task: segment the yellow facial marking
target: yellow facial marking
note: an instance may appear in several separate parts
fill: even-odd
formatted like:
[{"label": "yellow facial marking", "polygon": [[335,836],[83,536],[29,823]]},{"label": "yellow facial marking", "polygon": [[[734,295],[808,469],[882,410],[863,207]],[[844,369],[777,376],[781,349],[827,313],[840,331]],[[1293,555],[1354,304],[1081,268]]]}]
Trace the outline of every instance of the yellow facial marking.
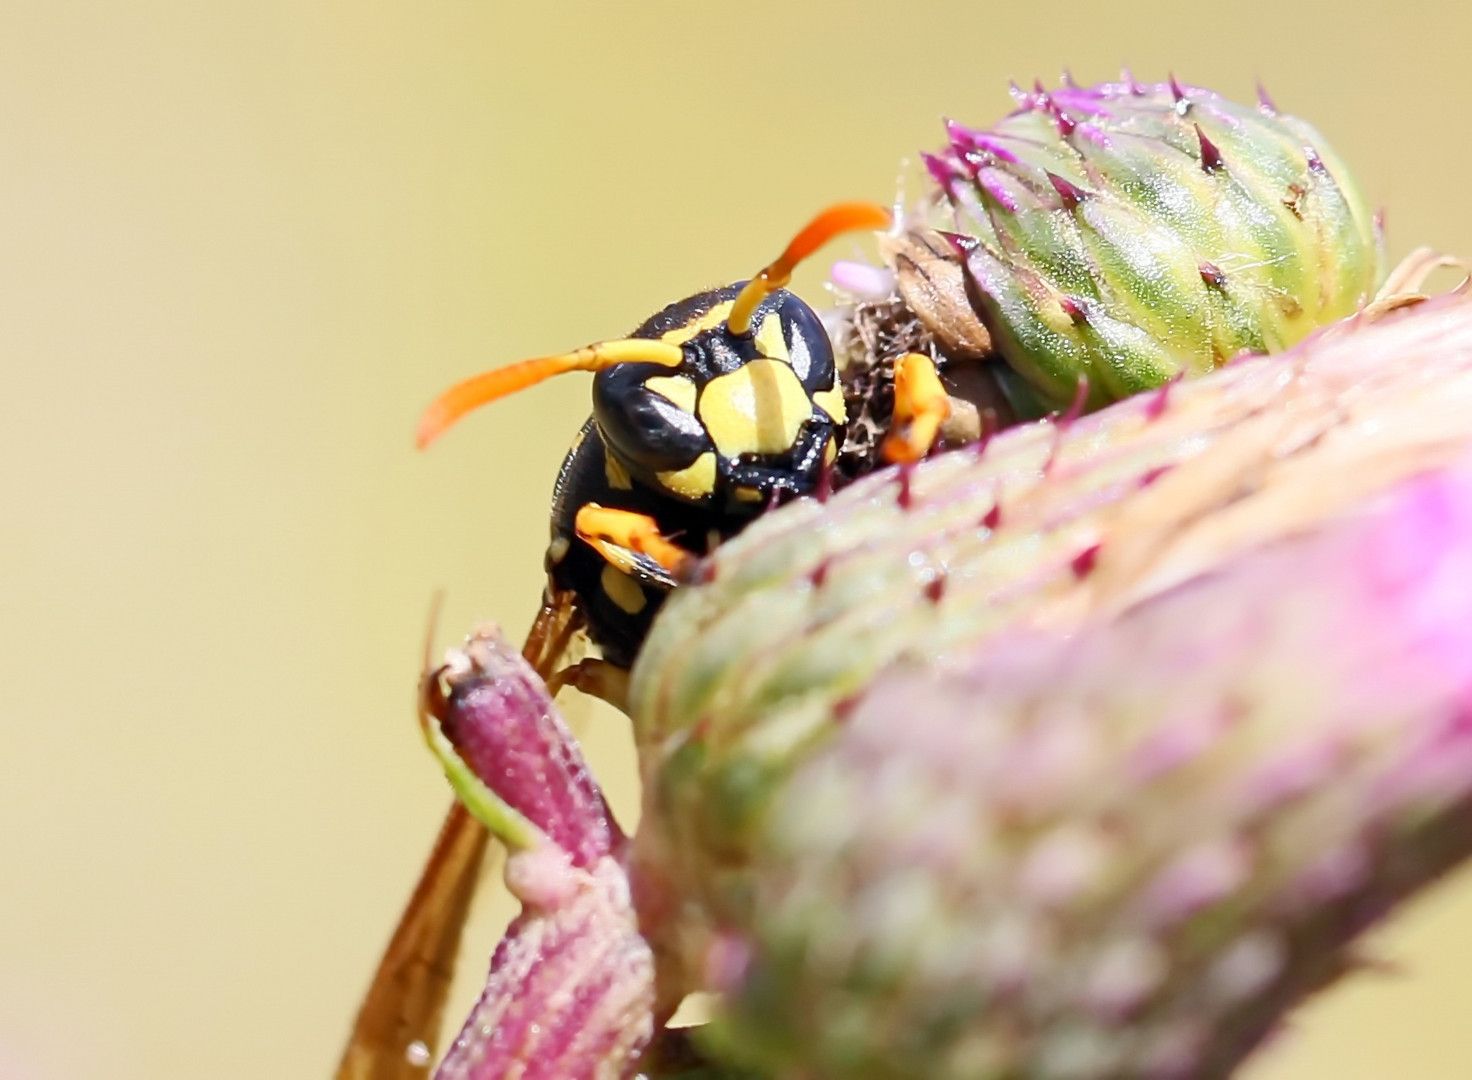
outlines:
[{"label": "yellow facial marking", "polygon": [[681,470],[656,473],[656,477],[665,488],[683,497],[690,499],[697,499],[710,494],[714,487],[717,472],[715,455],[709,451],[702,454],[689,466]]},{"label": "yellow facial marking", "polygon": [[637,615],[647,603],[647,599],[641,587],[629,576],[612,565],[606,563],[601,571],[600,584],[605,594],[622,610],[631,615]]},{"label": "yellow facial marking", "polygon": [[843,394],[836,386],[829,389],[817,392],[812,397],[813,402],[820,408],[837,424],[842,425],[847,421],[846,407]]},{"label": "yellow facial marking", "polygon": [[697,392],[694,382],[687,377],[676,374],[676,376],[656,376],[645,380],[644,385],[651,391],[661,396],[685,412],[695,415]]},{"label": "yellow facial marking", "polygon": [[726,321],[734,301],[725,301],[715,306],[689,323],[672,329],[661,335],[661,340],[678,345],[689,341],[700,333],[713,328]]},{"label": "yellow facial marking", "polygon": [[632,490],[631,478],[622,464],[610,453],[605,453],[605,475],[610,487],[619,490]]},{"label": "yellow facial marking", "polygon": [[791,367],[777,360],[758,359],[715,379],[706,385],[699,402],[699,417],[719,452],[730,459],[745,454],[778,454],[791,448],[803,423],[812,415],[812,404]]},{"label": "yellow facial marking", "polygon": [[830,437],[825,447],[824,454],[825,464],[832,465],[836,459],[838,451],[836,440]]},{"label": "yellow facial marking", "polygon": [[782,330],[782,324],[779,315],[772,313],[765,317],[755,336],[755,341],[760,354],[769,358],[789,363],[792,362]]},{"label": "yellow facial marking", "polygon": [[737,500],[745,502],[759,502],[763,500],[764,496],[760,489],[742,485],[744,486],[737,486],[734,490],[734,495]]}]

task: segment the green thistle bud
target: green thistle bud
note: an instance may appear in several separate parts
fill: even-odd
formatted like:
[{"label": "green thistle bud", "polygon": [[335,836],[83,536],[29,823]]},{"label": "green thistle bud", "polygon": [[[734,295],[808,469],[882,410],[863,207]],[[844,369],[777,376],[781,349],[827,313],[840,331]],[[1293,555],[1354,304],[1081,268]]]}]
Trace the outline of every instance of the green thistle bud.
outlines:
[{"label": "green thistle bud", "polygon": [[1296,1000],[1347,970],[1349,941],[1375,917],[1472,852],[1472,744],[1465,706],[1472,683],[1466,648],[1472,523],[1472,306],[1458,297],[1384,319],[1357,319],[1282,356],[1259,356],[1100,410],[1005,430],[986,446],[861,479],[829,500],[791,503],[721,547],[662,613],[633,672],[632,703],[647,797],[633,864],[646,895],[681,898],[642,922],[671,982],[723,994],[712,1044],[719,1054],[781,1074],[856,1080],[1027,1076],[1045,1080],[1224,1077]]},{"label": "green thistle bud", "polygon": [[[1299,342],[1313,330],[1352,313],[1371,297],[1382,271],[1378,231],[1349,175],[1318,132],[1300,120],[1279,114],[1265,98],[1257,109],[1237,105],[1209,91],[1170,83],[1149,85],[1127,82],[1015,93],[1019,110],[985,131],[950,123],[950,147],[924,159],[948,206],[929,213],[928,224],[944,231],[964,265],[970,301],[1002,359],[1023,378],[1034,399],[1017,403],[1024,415],[1066,406],[1081,376],[1088,379],[1094,407],[1158,385],[1179,373],[1202,375],[1242,352],[1275,352]],[[890,255],[929,242],[925,227],[892,244]],[[901,272],[900,289],[911,299]]]}]

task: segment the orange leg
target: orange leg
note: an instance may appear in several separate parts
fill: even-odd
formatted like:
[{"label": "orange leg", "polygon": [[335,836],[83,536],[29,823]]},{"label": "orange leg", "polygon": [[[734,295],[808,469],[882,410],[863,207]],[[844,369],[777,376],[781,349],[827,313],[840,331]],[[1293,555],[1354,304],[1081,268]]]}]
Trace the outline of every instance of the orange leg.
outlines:
[{"label": "orange leg", "polygon": [[950,402],[931,358],[920,353],[909,353],[895,362],[895,400],[891,429],[882,446],[882,453],[886,461],[892,463],[913,463],[924,458],[935,442],[941,425],[951,413]]},{"label": "orange leg", "polygon": [[577,535],[595,549],[613,566],[638,578],[647,572],[637,557],[641,556],[655,564],[673,579],[679,579],[693,564],[696,556],[661,535],[656,522],[649,516],[629,511],[603,507],[595,503],[589,503],[579,508],[575,521]]}]

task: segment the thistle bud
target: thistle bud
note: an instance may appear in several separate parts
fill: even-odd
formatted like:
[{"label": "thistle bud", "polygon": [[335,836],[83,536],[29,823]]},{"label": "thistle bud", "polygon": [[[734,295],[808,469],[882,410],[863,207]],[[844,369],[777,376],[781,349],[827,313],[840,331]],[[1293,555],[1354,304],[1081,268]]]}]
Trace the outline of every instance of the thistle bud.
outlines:
[{"label": "thistle bud", "polygon": [[476,634],[426,681],[425,732],[465,804],[508,848],[506,886],[524,906],[494,953],[485,990],[436,1073],[436,1080],[495,1080],[513,1075],[528,1080],[623,1080],[654,1034],[654,960],[638,928],[623,858],[625,842],[544,684],[493,628]]},{"label": "thistle bud", "polygon": [[716,990],[724,1001],[711,1040],[720,1053],[773,1073],[848,1079],[1014,1075],[1063,1080],[1221,1078],[1300,998],[1351,968],[1354,935],[1472,851],[1472,647],[1472,303],[1460,296],[1348,321],[1283,355],[1253,357],[1099,410],[1012,428],[978,448],[862,478],[827,501],[791,503],[716,550],[702,583],[679,589],[657,622],[633,674],[632,700],[647,796],[634,865],[684,902],[677,917],[648,929],[679,961],[688,988]]},{"label": "thistle bud", "polygon": [[[952,351],[953,343],[985,341],[1022,382],[1007,385],[1015,412],[1035,416],[1067,405],[1080,378],[1088,378],[1093,408],[1158,385],[1179,374],[1200,375],[1244,352],[1277,352],[1354,311],[1372,297],[1382,272],[1379,232],[1349,173],[1320,134],[1306,123],[1268,107],[1243,107],[1207,90],[1170,82],[1146,86],[1129,79],[1095,86],[1017,93],[1018,110],[984,131],[949,122],[949,146],[924,160],[936,190],[932,206],[917,208],[904,235],[889,240],[883,252],[896,275],[896,292],[931,333],[942,356],[966,360],[969,350]],[[961,288],[906,255],[945,242],[954,245],[949,258],[964,271]]]}]

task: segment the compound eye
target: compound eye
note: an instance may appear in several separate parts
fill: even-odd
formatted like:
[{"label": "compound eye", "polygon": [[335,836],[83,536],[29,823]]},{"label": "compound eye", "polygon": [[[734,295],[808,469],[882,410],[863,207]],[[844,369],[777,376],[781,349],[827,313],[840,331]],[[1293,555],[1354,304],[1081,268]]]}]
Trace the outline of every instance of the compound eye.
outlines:
[{"label": "compound eye", "polygon": [[829,338],[817,314],[805,302],[787,292],[779,309],[789,362],[808,395],[834,387],[836,375],[834,358]]},{"label": "compound eye", "polygon": [[647,473],[668,472],[686,468],[712,447],[704,427],[692,411],[696,394],[694,384],[684,376],[671,374],[670,369],[651,364],[623,364],[599,373],[594,380],[594,417],[607,445],[627,464]]}]

